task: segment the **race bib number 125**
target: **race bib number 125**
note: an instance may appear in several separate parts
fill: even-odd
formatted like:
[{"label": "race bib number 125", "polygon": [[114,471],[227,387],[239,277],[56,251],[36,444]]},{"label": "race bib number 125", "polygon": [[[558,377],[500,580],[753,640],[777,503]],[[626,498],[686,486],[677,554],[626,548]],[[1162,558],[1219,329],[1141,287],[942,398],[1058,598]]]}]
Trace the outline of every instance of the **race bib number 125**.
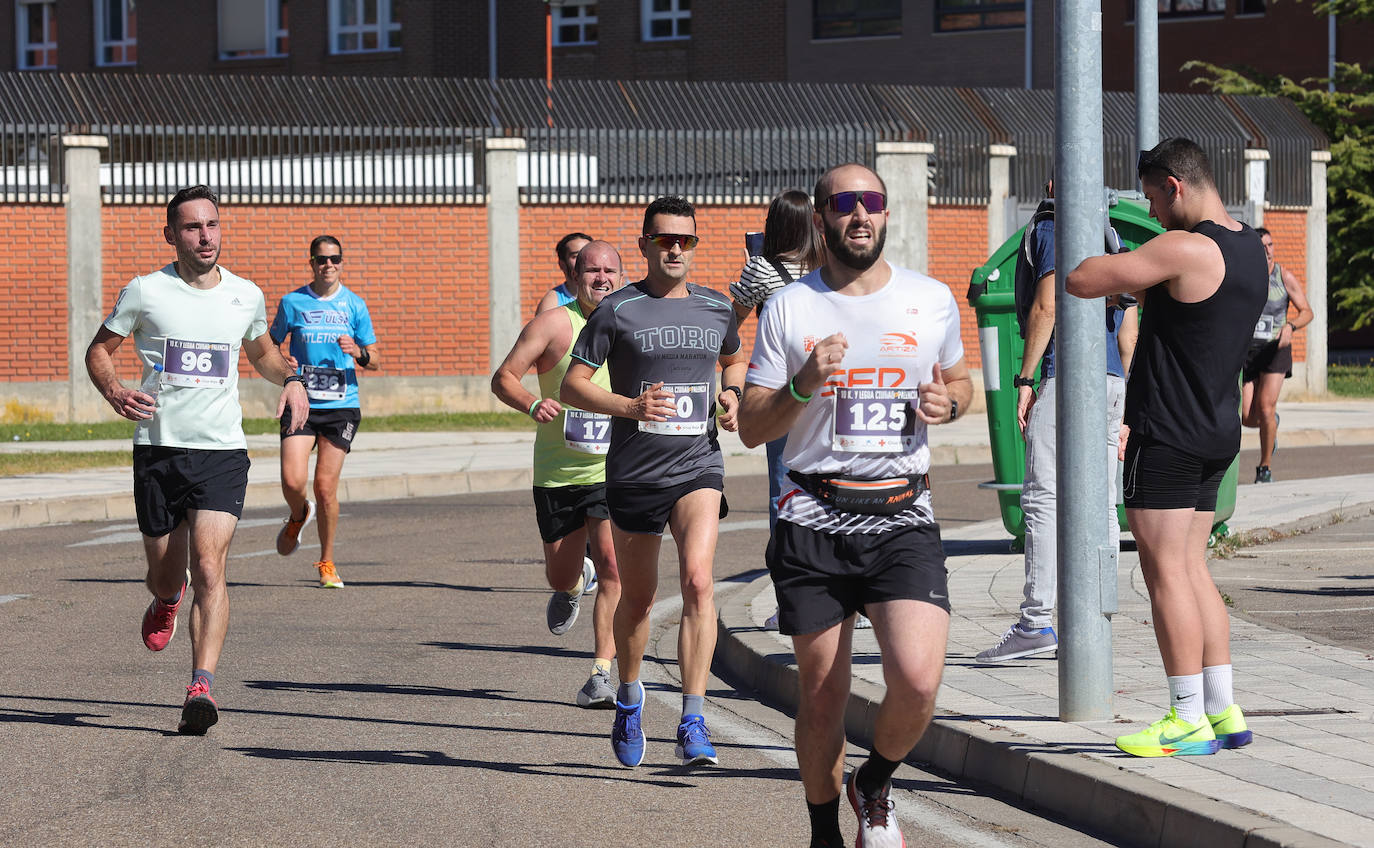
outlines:
[{"label": "race bib number 125", "polygon": [[832,445],[837,450],[864,453],[907,453],[915,448],[915,408],[920,402],[918,389],[912,388],[868,388],[836,387],[836,393]]}]

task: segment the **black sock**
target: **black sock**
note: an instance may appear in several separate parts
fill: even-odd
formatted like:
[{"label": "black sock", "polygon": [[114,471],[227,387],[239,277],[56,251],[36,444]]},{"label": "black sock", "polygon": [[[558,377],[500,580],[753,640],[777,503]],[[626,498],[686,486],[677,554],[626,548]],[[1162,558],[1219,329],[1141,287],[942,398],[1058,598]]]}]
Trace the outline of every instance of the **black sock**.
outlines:
[{"label": "black sock", "polygon": [[810,848],[843,848],[845,843],[839,827],[838,814],[840,797],[838,796],[830,802],[819,804],[807,803],[811,826],[811,837]]},{"label": "black sock", "polygon": [[853,778],[856,782],[856,788],[864,795],[871,798],[880,795],[901,761],[889,760],[881,756],[876,750],[872,750],[867,761],[857,770]]},{"label": "black sock", "polygon": [[212,688],[214,679],[214,674],[204,669],[194,669],[192,677],[193,685],[197,679],[203,678],[208,689]]}]

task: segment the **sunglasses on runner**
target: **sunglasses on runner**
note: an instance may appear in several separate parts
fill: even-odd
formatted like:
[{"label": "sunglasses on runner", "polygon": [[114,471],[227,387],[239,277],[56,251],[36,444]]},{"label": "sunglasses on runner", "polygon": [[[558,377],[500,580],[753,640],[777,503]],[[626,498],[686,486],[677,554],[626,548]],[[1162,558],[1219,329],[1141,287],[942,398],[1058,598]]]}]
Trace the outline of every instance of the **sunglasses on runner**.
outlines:
[{"label": "sunglasses on runner", "polygon": [[1142,150],[1138,152],[1137,165],[1137,173],[1139,174],[1152,170],[1161,170],[1165,173],[1166,177],[1172,177],[1175,179],[1180,179],[1169,167],[1161,163],[1152,155],[1152,151]]},{"label": "sunglasses on runner", "polygon": [[313,255],[312,262],[318,266],[323,266],[328,263],[339,265],[342,261],[342,255]]},{"label": "sunglasses on runner", "polygon": [[697,236],[684,234],[646,234],[644,237],[663,250],[670,250],[676,245],[681,245],[682,251],[689,251],[695,248],[700,241]]},{"label": "sunglasses on runner", "polygon": [[826,203],[833,212],[843,215],[852,213],[858,203],[862,203],[866,211],[873,213],[884,211],[886,203],[886,199],[883,193],[875,191],[842,191],[833,194],[827,198]]}]

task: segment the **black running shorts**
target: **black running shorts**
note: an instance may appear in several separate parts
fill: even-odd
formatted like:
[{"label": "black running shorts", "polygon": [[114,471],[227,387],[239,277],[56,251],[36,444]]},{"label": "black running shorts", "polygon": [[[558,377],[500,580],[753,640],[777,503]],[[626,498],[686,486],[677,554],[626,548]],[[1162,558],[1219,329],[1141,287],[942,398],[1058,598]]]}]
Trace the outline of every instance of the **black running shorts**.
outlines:
[{"label": "black running shorts", "polygon": [[1269,342],[1260,342],[1252,345],[1248,350],[1242,373],[1244,382],[1254,382],[1261,374],[1272,373],[1281,373],[1287,378],[1292,377],[1292,345],[1280,348],[1277,339]]},{"label": "black running shorts", "polygon": [[625,532],[661,535],[677,502],[693,491],[706,488],[722,491],[721,504],[718,515],[722,520],[728,513],[728,505],[723,494],[723,476],[717,473],[707,473],[695,479],[672,487],[663,488],[607,486],[607,500],[610,516],[616,527]]},{"label": "black running shorts", "polygon": [[168,535],[184,520],[189,509],[224,512],[241,517],[247,484],[250,461],[246,450],[208,450],[135,445],[133,451],[134,493],[137,520],[141,532],[150,538]]},{"label": "black running shorts", "polygon": [[587,518],[609,519],[604,483],[586,485],[572,485],[556,487],[533,487],[533,498],[540,535],[544,543],[551,544],[583,528]]},{"label": "black running shorts", "polygon": [[767,561],[779,607],[779,631],[786,635],[810,634],[831,627],[871,603],[905,599],[927,602],[949,612],[947,572],[939,528],[931,523],[872,534],[829,534],[781,520],[777,522]]},{"label": "black running shorts", "polygon": [[1199,512],[1215,512],[1220,483],[1235,457],[1220,459],[1204,459],[1133,432],[1129,435],[1123,469],[1123,490],[1125,506],[1129,509],[1192,509]]},{"label": "black running shorts", "polygon": [[317,410],[312,408],[306,422],[300,430],[288,433],[292,414],[289,409],[283,412],[280,422],[281,435],[282,439],[298,436],[323,437],[346,453],[351,452],[351,445],[361,420],[360,408],[321,409]]}]

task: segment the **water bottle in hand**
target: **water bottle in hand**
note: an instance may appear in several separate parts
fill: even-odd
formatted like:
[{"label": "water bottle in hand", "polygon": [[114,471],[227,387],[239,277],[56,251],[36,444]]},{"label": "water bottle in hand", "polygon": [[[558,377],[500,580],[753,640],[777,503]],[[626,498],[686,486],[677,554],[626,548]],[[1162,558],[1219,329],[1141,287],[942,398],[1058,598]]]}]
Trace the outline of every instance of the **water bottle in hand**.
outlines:
[{"label": "water bottle in hand", "polygon": [[152,373],[146,378],[140,387],[140,391],[152,397],[155,405],[161,387],[164,368],[162,364],[154,364]]}]

